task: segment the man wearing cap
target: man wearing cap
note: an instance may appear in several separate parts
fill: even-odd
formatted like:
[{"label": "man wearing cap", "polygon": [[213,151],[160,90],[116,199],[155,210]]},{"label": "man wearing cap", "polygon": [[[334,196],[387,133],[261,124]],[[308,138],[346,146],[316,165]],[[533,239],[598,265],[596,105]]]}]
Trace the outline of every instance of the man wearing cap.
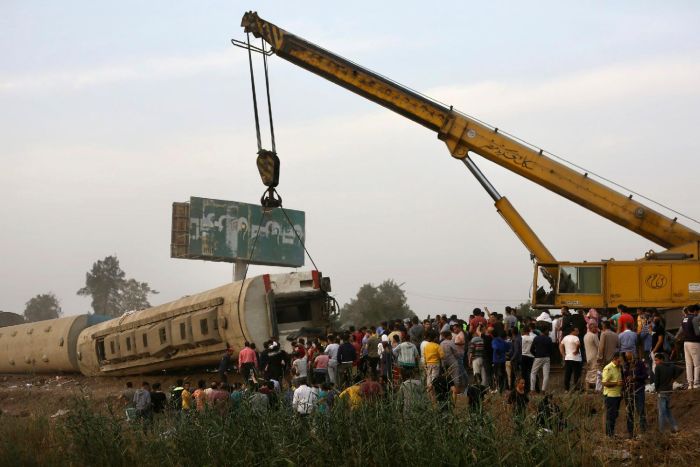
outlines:
[{"label": "man wearing cap", "polygon": [[611,438],[614,434],[615,425],[619,410],[622,398],[622,390],[624,383],[621,370],[621,356],[619,352],[615,352],[610,363],[605,366],[602,373],[602,377],[603,393],[605,398],[606,418],[606,433]]}]

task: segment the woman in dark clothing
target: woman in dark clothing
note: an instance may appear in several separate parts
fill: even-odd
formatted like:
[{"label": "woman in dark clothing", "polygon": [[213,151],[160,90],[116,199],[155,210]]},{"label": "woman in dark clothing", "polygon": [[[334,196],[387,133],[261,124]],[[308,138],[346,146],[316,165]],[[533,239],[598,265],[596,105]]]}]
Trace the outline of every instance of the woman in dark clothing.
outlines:
[{"label": "woman in dark clothing", "polygon": [[513,406],[513,414],[517,429],[521,430],[523,426],[523,423],[527,414],[527,409],[529,402],[529,397],[525,389],[525,380],[522,378],[518,378],[515,389],[511,391],[508,397],[507,402]]},{"label": "woman in dark clothing", "polygon": [[154,383],[152,387],[153,389],[151,393],[150,392],[153,413],[159,414],[164,412],[167,400],[166,395],[161,389],[161,383]]}]

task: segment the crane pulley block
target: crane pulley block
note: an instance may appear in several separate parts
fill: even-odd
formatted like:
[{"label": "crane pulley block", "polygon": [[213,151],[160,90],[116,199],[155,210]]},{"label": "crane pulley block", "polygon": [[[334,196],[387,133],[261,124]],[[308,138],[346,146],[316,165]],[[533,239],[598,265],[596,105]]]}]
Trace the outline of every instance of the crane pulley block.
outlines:
[{"label": "crane pulley block", "polygon": [[264,149],[261,149],[258,153],[256,161],[257,167],[263,184],[269,188],[277,187],[279,183],[280,167],[280,160],[276,153],[272,151]]}]

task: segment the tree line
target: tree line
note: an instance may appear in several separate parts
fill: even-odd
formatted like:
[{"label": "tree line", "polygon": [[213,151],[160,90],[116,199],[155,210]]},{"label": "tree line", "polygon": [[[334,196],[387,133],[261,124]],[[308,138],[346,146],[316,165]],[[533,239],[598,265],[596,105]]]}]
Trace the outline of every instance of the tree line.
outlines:
[{"label": "tree line", "polygon": [[[148,296],[159,293],[146,282],[141,282],[135,279],[126,277],[126,273],[122,270],[117,256],[108,256],[103,259],[96,261],[86,275],[85,286],[77,290],[77,295],[91,297],[91,313],[116,318],[128,311],[134,311],[151,307]],[[404,290],[394,280],[389,279],[376,286],[368,283],[361,286],[356,296],[343,306],[333,320],[336,326],[377,324],[383,321],[410,318],[416,315],[408,304]],[[32,297],[26,304],[23,316],[26,322],[32,322],[58,318],[63,315],[59,300],[54,293],[49,292]]]},{"label": "tree line", "polygon": [[[85,286],[77,290],[77,295],[91,297],[91,313],[111,317],[121,316],[124,312],[144,309],[150,307],[149,295],[159,293],[146,282],[140,282],[135,279],[126,277],[126,273],[121,269],[118,258],[114,256],[109,256],[95,262],[90,270],[86,274]],[[39,294],[32,298],[26,303],[23,315],[26,322],[32,322],[58,318],[63,315],[59,300],[54,293]]]}]

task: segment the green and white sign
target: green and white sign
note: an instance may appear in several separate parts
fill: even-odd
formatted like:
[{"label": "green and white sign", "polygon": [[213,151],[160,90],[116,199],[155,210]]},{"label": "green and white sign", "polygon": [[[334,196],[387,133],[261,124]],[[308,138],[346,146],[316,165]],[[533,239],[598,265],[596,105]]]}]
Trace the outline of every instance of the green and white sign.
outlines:
[{"label": "green and white sign", "polygon": [[[288,219],[279,207],[263,212],[262,206],[239,202],[191,197],[188,207],[183,203],[173,203],[173,238],[172,257],[230,262],[241,261],[253,264],[294,267],[301,267],[304,263],[304,250],[299,238],[305,241],[305,212],[285,209]],[[185,216],[188,224],[186,233],[184,227]]]}]

